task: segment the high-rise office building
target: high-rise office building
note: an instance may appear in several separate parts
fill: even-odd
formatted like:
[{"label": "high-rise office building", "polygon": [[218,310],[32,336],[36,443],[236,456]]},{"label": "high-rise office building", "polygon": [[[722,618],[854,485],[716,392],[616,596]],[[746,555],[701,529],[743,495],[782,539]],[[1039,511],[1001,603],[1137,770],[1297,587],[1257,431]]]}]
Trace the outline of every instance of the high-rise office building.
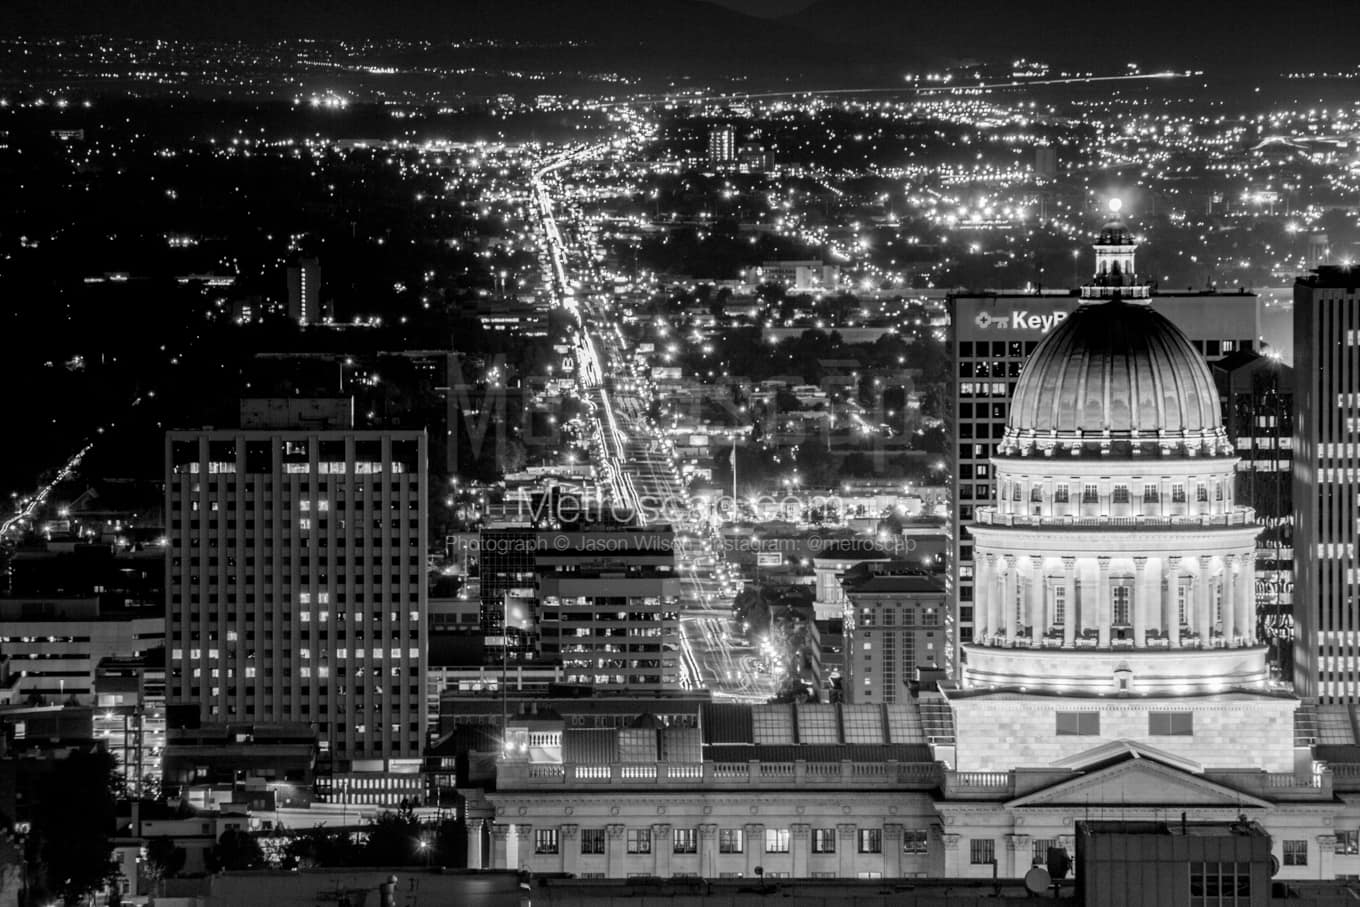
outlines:
[{"label": "high-rise office building", "polygon": [[1023,365],[1041,340],[1086,300],[1108,298],[1117,290],[1126,298],[1143,299],[1188,335],[1196,351],[1212,362],[1238,350],[1256,349],[1259,332],[1258,298],[1244,291],[1159,291],[1137,281],[1135,267],[1136,241],[1117,216],[1105,225],[1094,247],[1096,266],[1092,279],[1078,290],[1055,292],[976,292],[951,295],[950,353],[956,361],[958,378],[954,386],[952,471],[957,499],[950,517],[951,546],[948,579],[953,609],[946,626],[952,643],[944,669],[953,676],[959,676],[958,647],[972,639],[974,625],[973,546],[968,527],[979,507],[990,503],[993,491],[990,460],[1004,433],[1012,393]]},{"label": "high-rise office building", "polygon": [[326,313],[322,312],[320,299],[321,273],[319,262],[316,258],[302,258],[287,269],[288,317],[300,325],[305,325],[323,320]]},{"label": "high-rise office building", "polygon": [[1360,579],[1360,563],[1356,549],[1360,526],[1360,364],[1360,273],[1347,267],[1325,266],[1296,281],[1294,295],[1295,391],[1294,395],[1293,476],[1296,630],[1294,682],[1298,695],[1324,703],[1354,703],[1360,700],[1360,611],[1355,598]]},{"label": "high-rise office building", "polygon": [[708,154],[709,162],[715,164],[728,164],[737,160],[736,130],[730,125],[723,125],[709,129],[708,138]]},{"label": "high-rise office building", "polygon": [[424,432],[260,427],[238,430],[171,431],[166,436],[167,584],[168,702],[172,723],[305,722],[313,727],[336,767],[361,765],[366,772],[390,769],[392,760],[419,758],[425,740],[427,469],[427,442]]},{"label": "high-rise office building", "polygon": [[1239,456],[1236,478],[1236,499],[1252,506],[1261,530],[1257,540],[1255,588],[1257,635],[1270,646],[1272,673],[1285,680],[1292,679],[1294,631],[1293,600],[1294,587],[1292,461],[1294,371],[1278,357],[1241,350],[1218,361],[1212,369],[1223,401],[1224,424]]},{"label": "high-rise office building", "polygon": [[843,701],[847,703],[896,703],[909,701],[908,683],[914,680],[918,668],[935,669],[942,665],[946,643],[944,631],[945,595],[943,577],[927,574],[904,562],[863,562],[847,570],[842,581],[847,599],[844,615],[845,643]]},{"label": "high-rise office building", "polygon": [[538,605],[541,610],[541,646],[544,656],[561,661],[565,681],[605,688],[658,691],[679,689],[679,606],[680,582],[673,530],[669,527],[588,526],[581,529],[543,533],[535,565]]}]

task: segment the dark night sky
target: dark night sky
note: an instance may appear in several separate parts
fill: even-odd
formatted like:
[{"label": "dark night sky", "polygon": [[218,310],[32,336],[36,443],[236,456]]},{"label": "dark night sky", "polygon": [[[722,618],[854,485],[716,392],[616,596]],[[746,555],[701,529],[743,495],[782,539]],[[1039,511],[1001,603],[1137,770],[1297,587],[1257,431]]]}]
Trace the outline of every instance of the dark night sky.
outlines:
[{"label": "dark night sky", "polygon": [[815,0],[709,0],[709,2],[749,15],[764,17],[773,17],[787,15],[801,10],[809,6]]}]

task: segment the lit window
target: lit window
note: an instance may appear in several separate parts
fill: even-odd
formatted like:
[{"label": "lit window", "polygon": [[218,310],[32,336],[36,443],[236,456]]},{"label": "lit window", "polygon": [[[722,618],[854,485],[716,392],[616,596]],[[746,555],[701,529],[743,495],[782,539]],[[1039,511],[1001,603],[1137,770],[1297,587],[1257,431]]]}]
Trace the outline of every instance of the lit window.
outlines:
[{"label": "lit window", "polygon": [[882,852],[882,829],[858,829],[858,852],[862,854],[877,854]]},{"label": "lit window", "polygon": [[744,853],[744,829],[725,828],[719,830],[719,853]]},{"label": "lit window", "polygon": [[765,829],[765,853],[790,853],[790,829]]},{"label": "lit window", "polygon": [[812,830],[812,852],[819,854],[834,854],[836,850],[836,828],[818,828]]},{"label": "lit window", "polygon": [[558,830],[553,828],[535,829],[535,854],[555,854],[559,853]]}]

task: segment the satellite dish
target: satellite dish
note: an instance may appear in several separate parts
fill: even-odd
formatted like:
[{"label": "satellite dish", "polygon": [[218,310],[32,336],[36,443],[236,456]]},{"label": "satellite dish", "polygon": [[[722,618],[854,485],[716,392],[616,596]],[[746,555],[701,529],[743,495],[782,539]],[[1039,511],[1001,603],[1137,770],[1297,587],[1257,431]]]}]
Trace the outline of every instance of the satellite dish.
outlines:
[{"label": "satellite dish", "polygon": [[1278,873],[1281,867],[1281,864],[1278,856],[1271,854],[1271,866],[1270,877],[1275,877]]},{"label": "satellite dish", "polygon": [[1026,889],[1030,894],[1043,895],[1051,890],[1051,881],[1049,873],[1045,867],[1036,865],[1027,872],[1024,879]]}]

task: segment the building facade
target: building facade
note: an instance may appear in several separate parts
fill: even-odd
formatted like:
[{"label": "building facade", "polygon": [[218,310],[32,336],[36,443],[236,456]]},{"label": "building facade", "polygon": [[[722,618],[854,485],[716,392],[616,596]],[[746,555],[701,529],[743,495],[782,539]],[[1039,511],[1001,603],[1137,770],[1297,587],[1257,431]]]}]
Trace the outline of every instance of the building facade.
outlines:
[{"label": "building facade", "polygon": [[943,661],[945,644],[944,623],[946,601],[943,577],[927,575],[902,563],[865,562],[847,571],[843,580],[845,591],[844,629],[845,645],[843,695],[845,703],[895,703],[907,700],[918,668],[937,669]]},{"label": "building facade", "polygon": [[1360,559],[1355,546],[1360,529],[1360,444],[1355,440],[1360,418],[1360,280],[1353,269],[1327,265],[1296,281],[1294,295],[1294,326],[1296,383],[1294,396],[1293,477],[1296,626],[1294,683],[1299,696],[1323,703],[1356,703],[1360,698],[1360,611],[1354,598],[1360,579]]},{"label": "building facade", "polygon": [[423,431],[234,430],[172,431],[166,437],[168,660],[167,699],[172,721],[191,713],[193,722],[304,723],[312,726],[339,769],[352,762],[373,771],[395,760],[417,760],[425,741],[427,448]]},{"label": "building facade", "polygon": [[949,587],[953,606],[948,627],[952,644],[945,667],[955,678],[960,675],[959,647],[971,641],[976,634],[975,575],[978,569],[971,527],[978,509],[992,502],[993,482],[991,459],[1004,433],[1012,395],[1023,365],[1042,340],[1088,299],[1112,292],[1111,273],[1126,283],[1125,296],[1132,291],[1183,331],[1204,359],[1213,362],[1238,350],[1256,349],[1259,332],[1258,299],[1248,292],[1160,292],[1136,283],[1135,262],[1136,245],[1124,224],[1116,219],[1107,224],[1095,246],[1096,272],[1089,284],[1076,291],[1021,293],[967,293],[950,296],[949,349],[957,364],[957,380],[954,384],[952,472],[957,499],[950,517]]}]

